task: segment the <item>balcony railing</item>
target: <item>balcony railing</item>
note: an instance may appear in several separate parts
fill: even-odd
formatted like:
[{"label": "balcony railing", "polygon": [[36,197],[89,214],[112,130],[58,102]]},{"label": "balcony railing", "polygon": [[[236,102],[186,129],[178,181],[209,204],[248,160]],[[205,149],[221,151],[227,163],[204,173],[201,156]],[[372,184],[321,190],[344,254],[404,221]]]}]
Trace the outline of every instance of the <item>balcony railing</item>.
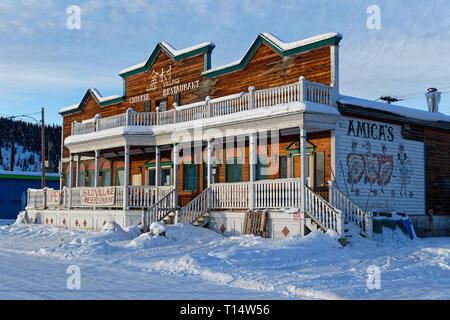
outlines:
[{"label": "balcony railing", "polygon": [[249,88],[249,92],[244,92],[214,99],[206,98],[206,100],[182,106],[176,106],[172,110],[157,112],[136,112],[129,108],[126,113],[104,118],[99,115],[92,119],[79,123],[75,121],[72,124],[72,135],[76,135],[95,132],[112,128],[127,126],[154,126],[178,123],[227,115],[259,108],[275,106],[281,104],[298,101],[301,102],[311,102],[329,105],[334,105],[337,93],[334,87],[306,81],[302,76],[299,81],[291,84],[260,90],[256,90],[252,87]]}]

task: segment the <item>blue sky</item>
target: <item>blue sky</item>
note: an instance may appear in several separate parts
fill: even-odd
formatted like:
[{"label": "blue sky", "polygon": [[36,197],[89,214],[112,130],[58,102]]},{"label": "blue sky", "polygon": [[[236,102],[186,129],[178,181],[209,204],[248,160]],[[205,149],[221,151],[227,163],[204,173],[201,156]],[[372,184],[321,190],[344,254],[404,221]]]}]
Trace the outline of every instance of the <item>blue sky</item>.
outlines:
[{"label": "blue sky", "polygon": [[[450,91],[450,6],[449,1],[384,1],[346,0],[342,1],[322,0],[311,1],[291,0],[191,0],[177,1],[113,0],[109,1],[89,0],[82,1],[40,0],[1,0],[0,5],[0,115],[39,112],[43,105],[46,109],[46,119],[50,122],[60,123],[59,109],[79,102],[88,88],[95,87],[105,96],[122,93],[122,80],[117,74],[122,69],[146,60],[158,41],[166,41],[179,50],[209,40],[217,44],[212,56],[213,68],[240,59],[260,32],[268,32],[287,42],[294,41],[323,33],[336,31],[343,34],[340,52],[340,93],[374,100],[385,94],[413,97],[398,104],[426,110],[424,92],[429,87],[443,88],[443,92]],[[66,26],[67,15],[66,8],[70,5],[78,5],[81,9],[81,30],[69,30]],[[367,7],[374,4],[381,8],[381,30],[369,30],[366,25]],[[450,92],[442,94],[440,111],[450,114]]]}]

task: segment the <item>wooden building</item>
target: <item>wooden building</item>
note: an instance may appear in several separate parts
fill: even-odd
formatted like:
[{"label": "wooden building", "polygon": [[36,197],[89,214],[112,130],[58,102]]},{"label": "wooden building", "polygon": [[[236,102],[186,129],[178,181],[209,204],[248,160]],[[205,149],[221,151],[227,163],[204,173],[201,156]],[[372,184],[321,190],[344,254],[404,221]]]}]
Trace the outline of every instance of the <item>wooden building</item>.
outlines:
[{"label": "wooden building", "polygon": [[151,221],[186,222],[207,226],[224,234],[241,234],[246,210],[269,210],[268,235],[277,238],[309,231],[333,229],[343,236],[345,224],[353,223],[367,236],[372,236],[372,211],[401,212],[422,217],[431,212],[435,215],[447,215],[450,204],[449,166],[450,116],[380,103],[339,95],[339,46],[342,36],[337,33],[330,33],[287,44],[265,32],[258,36],[240,60],[218,68],[211,69],[212,43],[204,43],[179,51],[166,43],[158,43],[146,61],[121,71],[123,94],[104,98],[96,89],[88,89],[80,103],[60,110],[63,120],[62,178],[61,191],[47,195],[45,190],[28,194],[27,214],[52,216],[54,224],[74,228],[99,229],[110,218],[125,226],[142,223],[146,229]]}]

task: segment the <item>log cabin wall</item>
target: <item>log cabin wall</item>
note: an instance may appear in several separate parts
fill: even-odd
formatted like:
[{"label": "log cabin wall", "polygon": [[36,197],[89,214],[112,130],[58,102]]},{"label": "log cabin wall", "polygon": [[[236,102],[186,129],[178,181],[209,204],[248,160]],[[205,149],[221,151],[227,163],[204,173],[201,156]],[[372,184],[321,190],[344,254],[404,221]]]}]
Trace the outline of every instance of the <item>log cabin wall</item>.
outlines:
[{"label": "log cabin wall", "polygon": [[427,214],[431,209],[434,215],[450,215],[450,155],[450,133],[447,131],[426,127],[424,129],[425,154],[426,164],[425,170],[426,180],[426,202]]}]

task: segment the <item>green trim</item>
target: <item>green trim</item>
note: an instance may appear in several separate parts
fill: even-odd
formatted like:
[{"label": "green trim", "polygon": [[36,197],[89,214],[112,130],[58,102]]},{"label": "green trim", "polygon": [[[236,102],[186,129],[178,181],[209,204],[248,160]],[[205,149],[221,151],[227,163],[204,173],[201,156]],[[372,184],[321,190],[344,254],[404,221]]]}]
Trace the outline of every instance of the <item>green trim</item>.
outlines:
[{"label": "green trim", "polygon": [[[285,148],[287,156],[288,156],[289,159],[293,154],[300,154],[300,146],[296,148],[294,144],[299,143],[299,138],[293,141]],[[316,148],[316,146],[307,140],[306,141],[306,150],[308,154],[312,156]],[[309,147],[308,145],[309,143]]]},{"label": "green trim", "polygon": [[[198,187],[197,175],[198,173],[198,165],[193,163],[182,163],[181,168],[182,166],[182,192],[193,193],[197,191]],[[185,171],[184,167],[187,165],[191,166],[195,166],[195,189],[193,190],[184,189],[184,182],[185,178],[184,173],[185,175]]]},{"label": "green trim", "polygon": [[102,102],[99,103],[99,104],[101,107],[117,103],[125,101],[123,97],[119,97],[117,98],[116,98]]},{"label": "green trim", "polygon": [[[144,165],[146,169],[150,167],[151,168],[156,168],[156,162],[152,162],[152,163],[149,162],[154,160],[149,160],[145,162]],[[173,161],[171,160],[167,160],[169,161],[164,161],[160,162],[160,167],[165,166],[169,166],[173,167]]]},{"label": "green trim", "polygon": [[177,56],[172,55],[169,50],[166,49],[162,43],[158,43],[148,59],[147,60],[144,66],[118,75],[124,78],[143,72],[148,71],[152,65],[160,51],[163,50],[172,60],[177,61],[203,53],[211,53],[214,48],[214,45],[210,44],[204,46],[195,50],[187,52]]},{"label": "green trim", "polygon": [[[41,176],[33,176],[10,174],[12,175],[6,174],[0,174],[0,179],[16,179],[35,180],[41,180]],[[59,181],[60,179],[60,177],[45,176],[45,180]]]},{"label": "green trim", "polygon": [[209,71],[207,70],[211,69],[211,56],[210,52],[206,52],[205,54],[204,52],[204,71]]},{"label": "green trim", "polygon": [[247,52],[242,59],[239,64],[225,68],[215,71],[203,74],[205,78],[209,78],[240,70],[244,68],[251,59],[254,54],[261,43],[265,43],[266,44],[278,53],[283,56],[287,56],[326,46],[329,45],[337,45],[342,38],[340,36],[336,36],[326,39],[288,50],[284,50],[280,48],[260,34]]}]

